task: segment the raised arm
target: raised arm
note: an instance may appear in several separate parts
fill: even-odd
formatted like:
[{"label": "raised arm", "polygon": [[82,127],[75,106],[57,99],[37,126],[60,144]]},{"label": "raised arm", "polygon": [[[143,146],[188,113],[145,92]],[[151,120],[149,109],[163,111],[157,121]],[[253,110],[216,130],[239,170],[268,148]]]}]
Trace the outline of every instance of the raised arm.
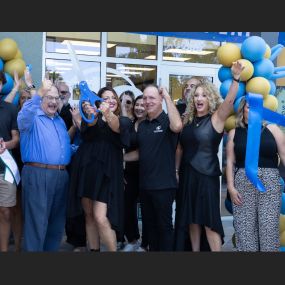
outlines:
[{"label": "raised arm", "polygon": [[237,91],[238,93],[240,75],[244,67],[239,61],[235,61],[237,62],[233,62],[231,69],[233,75],[233,79],[228,93],[223,102],[216,111],[213,116],[213,122],[216,130],[220,132],[223,130],[225,122],[228,117],[232,111],[233,108],[233,104],[236,97]]},{"label": "raised arm", "polygon": [[17,118],[19,130],[22,131],[28,130],[30,129],[32,125],[38,109],[40,108],[41,102],[42,97],[51,89],[52,83],[50,80],[44,79],[42,85],[38,91],[38,94],[33,94],[32,99],[25,102],[21,110],[18,115],[18,118]]},{"label": "raised arm", "polygon": [[170,96],[167,91],[164,87],[160,87],[159,90],[160,93],[164,99],[166,103],[167,110],[170,123],[170,129],[175,133],[179,133],[182,129],[182,123],[180,115]]},{"label": "raised arm", "polygon": [[228,134],[228,136],[226,150],[227,159],[226,164],[226,170],[227,186],[231,199],[232,202],[237,205],[241,205],[242,203],[241,195],[239,194],[234,185],[234,166],[235,162],[234,145],[233,139],[235,134],[235,129],[232,129]]},{"label": "raised arm", "polygon": [[15,97],[17,92],[19,91],[21,83],[22,82],[20,78],[19,80],[18,74],[15,70],[14,73],[14,86],[12,90],[10,92],[6,97],[4,100],[5,102],[12,103]]}]

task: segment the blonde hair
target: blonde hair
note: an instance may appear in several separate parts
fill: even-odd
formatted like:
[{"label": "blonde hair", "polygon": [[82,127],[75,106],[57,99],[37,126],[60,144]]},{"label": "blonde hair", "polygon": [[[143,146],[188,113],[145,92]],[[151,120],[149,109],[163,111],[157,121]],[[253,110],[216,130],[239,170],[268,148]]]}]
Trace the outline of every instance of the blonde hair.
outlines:
[{"label": "blonde hair", "polygon": [[236,116],[236,127],[240,127],[245,128],[246,126],[244,120],[244,108],[246,104],[246,102],[245,98],[242,98],[239,104],[238,110]]},{"label": "blonde hair", "polygon": [[196,91],[198,87],[201,87],[205,93],[207,97],[209,104],[209,114],[213,114],[218,108],[222,102],[223,100],[218,90],[215,85],[211,82],[207,80],[204,80],[203,82],[199,84],[191,90],[188,98],[186,110],[183,122],[184,125],[192,122],[197,112],[195,107],[194,100],[194,96]]}]

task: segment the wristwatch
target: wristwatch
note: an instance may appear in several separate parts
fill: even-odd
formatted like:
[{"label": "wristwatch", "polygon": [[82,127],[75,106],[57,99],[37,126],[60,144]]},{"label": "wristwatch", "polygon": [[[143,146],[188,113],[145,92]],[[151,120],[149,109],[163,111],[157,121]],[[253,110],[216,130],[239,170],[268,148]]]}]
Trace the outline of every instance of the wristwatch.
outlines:
[{"label": "wristwatch", "polygon": [[34,84],[33,84],[29,86],[28,85],[26,89],[28,90],[35,89],[36,88]]}]

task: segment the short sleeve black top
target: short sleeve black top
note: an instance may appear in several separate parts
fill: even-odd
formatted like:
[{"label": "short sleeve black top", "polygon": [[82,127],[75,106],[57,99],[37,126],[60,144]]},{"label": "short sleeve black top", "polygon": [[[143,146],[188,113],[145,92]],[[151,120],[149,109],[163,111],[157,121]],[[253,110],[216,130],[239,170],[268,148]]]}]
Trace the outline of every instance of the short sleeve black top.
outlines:
[{"label": "short sleeve black top", "polygon": [[170,122],[166,113],[164,111],[156,118],[152,120],[146,119],[139,124],[137,136],[139,151],[139,171],[140,189],[148,189],[155,190],[160,189],[177,188],[177,182],[175,172],[175,153],[177,144],[178,134],[174,133],[170,128]]}]

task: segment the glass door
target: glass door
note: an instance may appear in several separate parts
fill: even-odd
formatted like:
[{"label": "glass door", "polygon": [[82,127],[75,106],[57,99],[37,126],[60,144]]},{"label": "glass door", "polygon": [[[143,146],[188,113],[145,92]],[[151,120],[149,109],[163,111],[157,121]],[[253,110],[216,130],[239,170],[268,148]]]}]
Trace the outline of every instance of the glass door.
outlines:
[{"label": "glass door", "polygon": [[[218,78],[218,71],[220,67],[219,65],[197,65],[197,64],[189,67],[172,65],[162,66],[160,72],[160,76],[158,76],[158,85],[165,86],[168,90],[171,97],[175,104],[179,103],[179,100],[182,99],[182,95],[183,89],[187,81],[193,76],[205,77],[206,78],[215,84],[218,89],[220,86],[220,82]],[[223,217],[232,215],[226,210],[224,203],[226,195],[226,185],[224,182],[224,173],[220,180],[220,202],[221,214]],[[225,158],[225,148],[222,141],[220,145],[218,155],[220,163],[220,167],[222,171],[225,166],[223,162],[223,158]],[[164,103],[164,109],[166,112],[166,107]]]}]

